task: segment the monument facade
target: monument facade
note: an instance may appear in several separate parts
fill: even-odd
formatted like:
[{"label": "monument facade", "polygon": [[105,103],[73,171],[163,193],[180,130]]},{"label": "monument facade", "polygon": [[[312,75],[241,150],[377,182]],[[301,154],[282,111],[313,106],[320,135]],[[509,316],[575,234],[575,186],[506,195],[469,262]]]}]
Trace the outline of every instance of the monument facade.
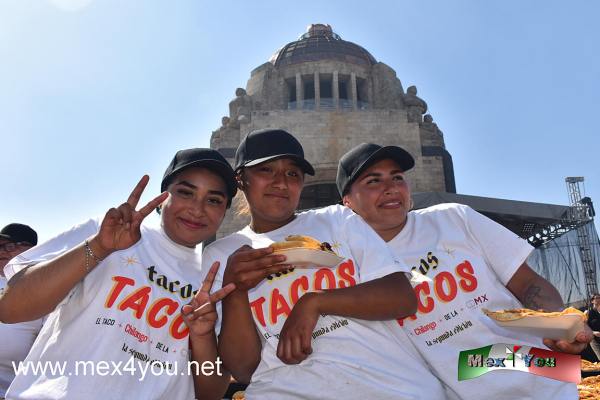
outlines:
[{"label": "monument facade", "polygon": [[[229,105],[229,115],[223,117],[221,127],[212,133],[211,148],[219,150],[233,165],[235,150],[243,137],[253,130],[265,128],[282,128],[295,135],[304,147],[306,157],[314,166],[316,173],[314,177],[307,177],[299,208],[303,209],[335,204],[339,199],[335,182],[338,159],[348,150],[363,142],[373,142],[383,145],[398,145],[411,152],[417,164],[407,175],[414,192],[456,192],[452,159],[445,147],[443,134],[427,110],[427,103],[417,95],[417,87],[411,86],[404,90],[401,82],[392,68],[376,59],[361,46],[342,39],[329,25],[312,24],[298,40],[289,43],[276,52],[271,59],[253,70],[245,88],[236,89],[234,98]],[[248,216],[235,215],[237,200],[217,236],[221,237],[238,230],[248,222]]]}]

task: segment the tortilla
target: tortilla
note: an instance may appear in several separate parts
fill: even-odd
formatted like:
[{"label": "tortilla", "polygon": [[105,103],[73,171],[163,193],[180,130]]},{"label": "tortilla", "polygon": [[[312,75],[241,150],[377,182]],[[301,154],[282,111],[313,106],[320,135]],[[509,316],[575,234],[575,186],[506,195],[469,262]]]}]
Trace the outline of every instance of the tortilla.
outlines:
[{"label": "tortilla", "polygon": [[560,312],[550,312],[538,311],[524,308],[518,309],[491,311],[484,308],[482,311],[489,317],[499,321],[513,321],[532,316],[539,316],[551,318],[571,314],[576,314],[581,316],[584,321],[587,319],[584,313],[577,309],[572,307],[569,307]]},{"label": "tortilla", "polygon": [[311,249],[324,251],[329,252],[335,254],[332,250],[330,245],[326,242],[322,243],[315,239],[311,237],[302,235],[291,235],[286,237],[284,241],[272,243],[270,246],[273,248],[275,253],[280,252],[284,250],[300,248],[305,249]]}]

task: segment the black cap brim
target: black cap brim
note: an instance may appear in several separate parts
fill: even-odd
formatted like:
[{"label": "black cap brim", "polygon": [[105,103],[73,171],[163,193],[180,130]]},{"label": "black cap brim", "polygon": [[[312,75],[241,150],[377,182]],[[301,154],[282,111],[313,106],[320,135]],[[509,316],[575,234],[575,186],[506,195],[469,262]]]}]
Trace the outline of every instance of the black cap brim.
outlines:
[{"label": "black cap brim", "polygon": [[222,177],[225,182],[230,200],[234,198],[237,191],[237,184],[234,173],[230,165],[224,163],[217,160],[205,159],[207,160],[197,160],[184,164],[180,165],[169,174],[168,176],[164,177],[161,186],[161,191],[164,192],[170,183],[173,176],[174,176],[183,170],[193,167],[202,167],[213,171]]},{"label": "black cap brim", "polygon": [[302,170],[306,173],[312,176],[315,175],[314,169],[310,163],[304,159],[295,154],[280,154],[261,158],[254,160],[250,161],[241,167],[248,167],[255,166],[262,163],[282,158],[289,158],[295,161]]},{"label": "black cap brim", "polygon": [[[11,242],[17,243],[15,242],[22,242],[20,241],[9,235],[4,234],[0,234],[0,239],[5,239]],[[31,243],[31,241],[29,240],[22,241],[28,243],[32,245],[36,245],[36,243]]]},{"label": "black cap brim", "polygon": [[0,232],[0,239],[7,240],[14,243],[27,243],[33,246],[37,245],[38,240],[37,233],[29,226],[23,224],[15,223],[11,223],[3,228]]},{"label": "black cap brim", "polygon": [[374,163],[384,159],[391,159],[397,163],[401,168],[403,172],[405,172],[413,168],[415,164],[414,159],[410,153],[399,147],[395,146],[384,146],[372,153],[354,172],[349,178],[344,188],[343,192],[346,192],[351,184],[359,177],[362,172]]}]

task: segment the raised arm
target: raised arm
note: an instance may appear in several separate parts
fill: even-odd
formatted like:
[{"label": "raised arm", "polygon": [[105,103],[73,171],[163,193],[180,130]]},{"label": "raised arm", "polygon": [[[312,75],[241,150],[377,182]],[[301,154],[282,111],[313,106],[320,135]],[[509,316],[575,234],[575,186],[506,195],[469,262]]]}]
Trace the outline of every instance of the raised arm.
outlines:
[{"label": "raised arm", "polygon": [[115,251],[127,248],[136,243],[141,237],[140,226],[144,218],[152,212],[167,196],[167,192],[159,195],[138,211],[135,210],[143,191],[149,180],[148,176],[144,176],[136,186],[126,202],[116,208],[111,208],[106,214],[102,222],[98,233],[89,238],[87,247],[82,243],[59,256],[51,260],[27,267],[20,271],[11,278],[4,293],[0,298],[0,321],[7,323],[15,323],[37,319],[51,312],[83,278],[105,258]]},{"label": "raised arm", "polygon": [[[506,286],[525,307],[531,309],[549,311],[560,311],[564,308],[564,304],[558,291],[553,285],[530,268],[527,263],[523,263],[509,281]],[[553,350],[576,354],[581,353],[593,338],[593,334],[590,328],[585,323],[584,330],[576,335],[574,342],[567,342],[563,340],[555,341],[548,339],[544,339],[544,344]]]},{"label": "raised arm", "polygon": [[259,364],[262,346],[252,315],[248,296],[248,292],[269,275],[286,270],[290,267],[286,265],[272,265],[285,260],[285,255],[272,255],[273,248],[253,249],[248,246],[243,246],[229,257],[224,275],[223,286],[234,282],[236,289],[222,301],[222,322],[218,345],[219,353],[223,360],[224,365],[239,382],[248,383],[251,378],[252,374]]},{"label": "raised arm", "polygon": [[277,355],[284,362],[288,364],[296,364],[302,361],[312,353],[311,340],[311,335],[320,314],[341,316],[366,320],[389,320],[404,317],[416,313],[417,302],[414,292],[407,278],[403,272],[399,272],[346,288],[336,289],[307,293],[298,300],[287,319],[282,329],[278,346]]}]

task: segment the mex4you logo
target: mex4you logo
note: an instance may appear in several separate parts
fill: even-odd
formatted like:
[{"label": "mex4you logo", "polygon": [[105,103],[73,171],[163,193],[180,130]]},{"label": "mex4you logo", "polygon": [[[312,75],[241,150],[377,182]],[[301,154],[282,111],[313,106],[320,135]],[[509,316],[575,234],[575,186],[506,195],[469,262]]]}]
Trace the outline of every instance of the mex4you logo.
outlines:
[{"label": "mex4you logo", "polygon": [[526,346],[510,344],[495,344],[475,349],[460,351],[458,365],[458,381],[472,379],[496,370],[510,370],[521,371],[563,381],[579,383],[581,379],[580,364],[580,356],[556,352],[549,350]]}]

